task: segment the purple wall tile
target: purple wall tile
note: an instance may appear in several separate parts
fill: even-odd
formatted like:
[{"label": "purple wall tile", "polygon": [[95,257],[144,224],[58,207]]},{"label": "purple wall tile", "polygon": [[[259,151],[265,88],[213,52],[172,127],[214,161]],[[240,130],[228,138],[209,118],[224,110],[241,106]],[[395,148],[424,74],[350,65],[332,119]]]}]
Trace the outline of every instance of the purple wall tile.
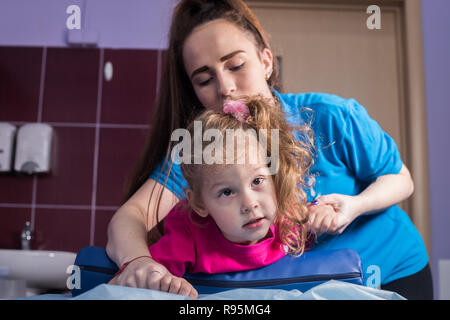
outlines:
[{"label": "purple wall tile", "polygon": [[40,85],[42,54],[42,48],[10,47],[0,47],[0,121],[36,121],[38,110]]},{"label": "purple wall tile", "polygon": [[96,119],[99,66],[99,49],[78,49],[50,48],[47,50],[46,63],[46,70],[43,109],[43,122],[88,122],[95,123]]},{"label": "purple wall tile", "polygon": [[88,205],[91,205],[92,195],[92,185],[94,152],[95,128],[54,127],[54,138],[51,173],[40,176],[38,183],[37,192],[37,203],[42,204]]},{"label": "purple wall tile", "polygon": [[41,250],[57,250],[77,252],[83,247],[89,245],[91,212],[90,210],[44,209],[36,209],[35,230],[35,241],[33,244],[34,249]]},{"label": "purple wall tile", "polygon": [[98,174],[97,205],[112,206],[120,206],[123,197],[125,185],[143,148],[148,129],[130,129],[102,128],[100,135],[100,142],[99,157]]},{"label": "purple wall tile", "polygon": [[157,51],[153,50],[105,50],[104,59],[104,63],[111,62],[113,67],[113,76],[111,81],[107,81],[103,80],[102,97],[102,108],[101,123],[107,123],[138,124],[148,124],[150,121],[150,115],[154,104],[156,89],[157,63]]}]

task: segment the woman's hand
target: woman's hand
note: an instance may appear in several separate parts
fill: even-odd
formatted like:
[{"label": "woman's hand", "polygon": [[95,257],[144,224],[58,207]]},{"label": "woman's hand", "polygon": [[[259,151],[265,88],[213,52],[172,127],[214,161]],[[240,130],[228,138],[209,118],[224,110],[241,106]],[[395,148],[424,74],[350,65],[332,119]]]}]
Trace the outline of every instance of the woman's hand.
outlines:
[{"label": "woman's hand", "polygon": [[311,203],[308,204],[310,217],[307,225],[310,231],[319,235],[324,233],[337,234],[341,234],[353,220],[361,214],[360,207],[357,197],[338,194],[330,194],[328,195],[318,197],[315,204]]},{"label": "woman's hand", "polygon": [[194,287],[185,279],[172,275],[166,268],[152,259],[148,258],[141,258],[132,262],[125,268],[121,274],[113,278],[108,284],[141,288],[145,288],[183,295],[195,299],[199,296]]}]

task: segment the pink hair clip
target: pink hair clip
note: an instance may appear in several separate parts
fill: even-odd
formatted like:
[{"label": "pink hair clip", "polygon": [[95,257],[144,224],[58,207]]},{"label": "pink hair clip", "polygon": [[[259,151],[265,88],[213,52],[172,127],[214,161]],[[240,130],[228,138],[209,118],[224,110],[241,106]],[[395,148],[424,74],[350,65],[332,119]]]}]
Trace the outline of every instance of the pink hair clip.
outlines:
[{"label": "pink hair clip", "polygon": [[241,122],[246,122],[250,115],[249,109],[247,105],[242,101],[236,100],[226,100],[224,103],[223,107],[223,111],[224,113],[233,115],[235,118]]}]

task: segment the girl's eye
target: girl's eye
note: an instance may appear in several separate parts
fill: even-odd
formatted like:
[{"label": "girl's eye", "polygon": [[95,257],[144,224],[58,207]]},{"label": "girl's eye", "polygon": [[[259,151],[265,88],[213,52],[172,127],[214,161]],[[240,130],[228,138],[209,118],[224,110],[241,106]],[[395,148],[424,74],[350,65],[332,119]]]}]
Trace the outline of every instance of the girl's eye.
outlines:
[{"label": "girl's eye", "polygon": [[253,183],[254,185],[258,185],[262,184],[264,179],[261,177],[259,177],[255,179],[254,178]]},{"label": "girl's eye", "polygon": [[227,197],[231,196],[233,193],[231,189],[224,189],[223,191],[219,193],[219,197],[223,197],[221,196]]}]

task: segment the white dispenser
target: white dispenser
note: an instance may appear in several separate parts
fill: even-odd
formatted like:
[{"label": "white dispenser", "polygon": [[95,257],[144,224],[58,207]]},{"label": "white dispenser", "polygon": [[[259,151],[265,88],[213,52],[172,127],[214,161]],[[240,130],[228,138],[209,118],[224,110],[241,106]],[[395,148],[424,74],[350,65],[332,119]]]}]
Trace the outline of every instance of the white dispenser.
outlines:
[{"label": "white dispenser", "polygon": [[50,160],[52,139],[53,131],[52,127],[46,124],[38,123],[31,123],[23,126],[18,130],[16,147],[15,170],[20,172],[24,172],[29,174],[38,173],[49,172],[50,168]]},{"label": "white dispenser", "polygon": [[15,135],[17,130],[15,126],[8,123],[0,123],[0,172],[6,172],[11,170],[12,166],[12,158],[14,146]]}]

